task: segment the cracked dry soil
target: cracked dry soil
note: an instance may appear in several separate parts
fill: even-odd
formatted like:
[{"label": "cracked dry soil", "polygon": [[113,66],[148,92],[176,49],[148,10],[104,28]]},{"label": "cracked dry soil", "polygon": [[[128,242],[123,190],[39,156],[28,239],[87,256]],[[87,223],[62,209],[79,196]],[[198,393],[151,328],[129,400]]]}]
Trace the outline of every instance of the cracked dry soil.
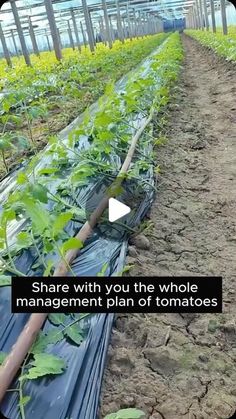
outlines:
[{"label": "cracked dry soil", "polygon": [[236,76],[234,68],[221,60],[184,35],[183,39],[185,58],[176,100],[170,105],[169,124],[167,128],[168,142],[157,150],[157,161],[162,171],[158,183],[158,192],[150,214],[154,227],[150,240],[151,248],[139,254],[130,275],[222,275],[224,283],[224,314],[125,314],[117,316],[109,351],[107,368],[105,373],[102,399],[101,416],[128,407],[136,407],[144,410],[148,419],[227,419],[234,414],[236,407],[236,349],[235,304],[236,252]]}]

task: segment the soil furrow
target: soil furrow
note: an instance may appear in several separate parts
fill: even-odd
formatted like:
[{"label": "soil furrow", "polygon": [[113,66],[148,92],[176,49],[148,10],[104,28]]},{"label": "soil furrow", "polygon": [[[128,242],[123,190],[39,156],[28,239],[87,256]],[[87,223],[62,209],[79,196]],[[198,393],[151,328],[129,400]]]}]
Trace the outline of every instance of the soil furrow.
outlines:
[{"label": "soil furrow", "polygon": [[[150,419],[225,419],[232,416],[236,407],[236,371],[235,367],[236,353],[235,301],[236,257],[236,109],[235,105],[236,75],[230,65],[217,58],[188,37],[183,36],[185,59],[177,95],[169,107],[169,123],[167,129],[168,142],[156,150],[157,162],[161,168],[161,175],[157,182],[158,192],[149,217],[154,225],[150,238],[151,246],[149,250],[138,251],[138,258],[131,272],[131,276],[160,275],[222,275],[224,283],[224,312],[220,314],[173,314],[119,315],[116,320],[109,352],[108,364],[104,381],[101,416],[128,407],[142,408]],[[172,326],[166,347],[167,325]]]}]

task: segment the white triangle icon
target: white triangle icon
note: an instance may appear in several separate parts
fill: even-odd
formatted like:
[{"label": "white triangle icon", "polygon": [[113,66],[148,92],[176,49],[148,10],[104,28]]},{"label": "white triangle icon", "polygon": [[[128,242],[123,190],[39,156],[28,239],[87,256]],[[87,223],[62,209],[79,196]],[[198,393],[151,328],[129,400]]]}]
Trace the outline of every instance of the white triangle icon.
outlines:
[{"label": "white triangle icon", "polygon": [[108,210],[109,220],[111,222],[113,222],[121,218],[131,212],[131,208],[119,201],[113,198],[110,198],[109,201],[109,206]]}]

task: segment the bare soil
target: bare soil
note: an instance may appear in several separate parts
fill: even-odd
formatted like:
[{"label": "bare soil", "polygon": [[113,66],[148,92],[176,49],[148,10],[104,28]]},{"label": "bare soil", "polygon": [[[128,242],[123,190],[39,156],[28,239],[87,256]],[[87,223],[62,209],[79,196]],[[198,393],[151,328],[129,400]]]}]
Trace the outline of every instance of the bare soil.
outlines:
[{"label": "bare soil", "polygon": [[183,36],[185,59],[177,96],[169,108],[168,142],[157,150],[157,162],[161,167],[161,175],[158,181],[158,193],[150,214],[150,219],[154,225],[150,241],[150,250],[138,250],[138,258],[131,258],[135,265],[131,272],[131,276],[158,275],[222,275],[224,283],[224,310],[222,314],[125,314],[117,316],[109,351],[108,364],[105,375],[101,411],[101,417],[123,408],[134,407],[143,409],[148,419],[224,419],[233,417],[236,407],[236,328],[235,324],[236,232],[236,75],[234,67],[216,57],[187,36]]}]

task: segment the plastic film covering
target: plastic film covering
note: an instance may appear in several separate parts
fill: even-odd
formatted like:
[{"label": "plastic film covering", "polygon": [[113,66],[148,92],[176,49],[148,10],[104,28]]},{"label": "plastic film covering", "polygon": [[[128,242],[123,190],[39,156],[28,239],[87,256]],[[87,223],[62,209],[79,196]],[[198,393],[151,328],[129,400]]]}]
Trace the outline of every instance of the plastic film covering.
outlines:
[{"label": "plastic film covering", "polygon": [[[93,419],[97,418],[100,391],[106,356],[114,314],[94,314],[82,321],[80,326],[83,330],[84,340],[79,347],[65,340],[61,341],[47,350],[66,360],[68,369],[60,376],[27,381],[24,386],[24,394],[30,396],[31,400],[25,407],[26,418],[45,419]],[[105,276],[113,276],[121,273],[125,263],[128,235],[128,229],[116,224],[101,223],[86,242],[72,266],[74,273],[78,276],[96,276],[106,264]],[[29,314],[12,314],[10,301],[11,295],[10,288],[0,288],[0,351],[8,353],[29,318]],[[132,228],[138,225],[150,208],[154,195],[154,180],[152,164],[149,169],[143,173],[142,198],[127,218],[126,225]],[[102,189],[109,179],[101,176],[77,190],[75,195],[67,199],[81,208],[85,208],[88,196],[94,196],[94,207],[99,201]],[[14,261],[18,269],[27,275],[42,276],[42,268],[36,264],[38,256],[33,248],[21,251]],[[1,405],[1,411],[8,419],[16,419],[20,418],[17,393],[9,392]],[[16,182],[18,172],[24,170],[28,165],[24,166],[4,178],[0,184],[0,199],[1,205],[13,190],[20,187]],[[141,71],[142,77],[148,74],[152,60],[152,55],[157,53],[167,41],[165,41],[160,47],[134,71],[123,78],[115,85],[118,92],[124,90],[127,80],[131,77],[136,78],[136,71]],[[28,220],[12,221],[8,229],[9,246],[13,245],[17,233],[27,224]],[[80,124],[84,117],[84,113],[60,133],[61,140],[66,143],[69,133]],[[125,185],[125,195],[129,202],[133,202],[135,192],[139,187],[131,181],[127,181]],[[50,156],[43,151],[39,156],[34,172],[50,163]],[[82,225],[83,221],[70,221],[66,229],[71,236],[75,235]],[[61,171],[56,179],[50,180],[48,187],[53,192],[68,173]],[[78,143],[77,150],[89,147],[88,137]],[[134,126],[139,127],[143,120],[143,116],[135,114]],[[114,154],[114,163],[117,167],[117,173],[122,163],[118,156]],[[54,326],[47,320],[44,326],[45,332]],[[98,106],[98,101],[90,107],[91,113],[96,112]],[[55,255],[50,254],[50,259],[57,260]],[[12,384],[12,388],[16,388],[17,380]],[[151,149],[147,147],[146,154],[150,154]]]}]

